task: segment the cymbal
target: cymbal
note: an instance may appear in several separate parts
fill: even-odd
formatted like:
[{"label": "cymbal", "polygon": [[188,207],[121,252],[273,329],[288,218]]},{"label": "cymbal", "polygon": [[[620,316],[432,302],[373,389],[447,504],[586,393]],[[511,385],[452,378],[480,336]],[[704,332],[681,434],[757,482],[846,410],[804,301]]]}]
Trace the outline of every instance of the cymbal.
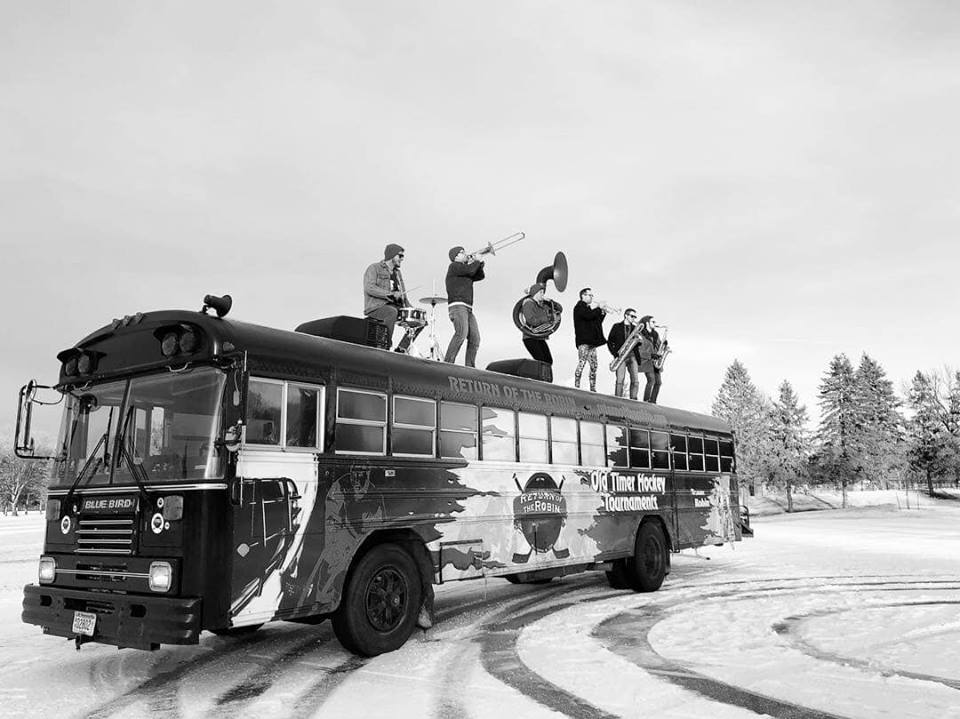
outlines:
[{"label": "cymbal", "polygon": [[429,297],[424,297],[419,300],[420,303],[433,305],[448,302],[447,298],[442,296],[427,296]]}]

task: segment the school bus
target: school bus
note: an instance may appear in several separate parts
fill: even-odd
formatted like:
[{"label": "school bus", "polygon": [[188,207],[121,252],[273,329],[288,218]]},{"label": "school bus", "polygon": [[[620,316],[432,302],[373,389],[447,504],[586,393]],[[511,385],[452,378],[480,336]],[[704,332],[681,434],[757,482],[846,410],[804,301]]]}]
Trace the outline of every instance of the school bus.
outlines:
[{"label": "school bus", "polygon": [[[742,539],[733,438],[726,422],[701,414],[573,389],[526,377],[411,357],[375,347],[381,327],[360,319],[308,323],[294,332],[227,319],[223,303],[208,295],[202,311],[158,311],[127,316],[97,330],[59,354],[59,380],[45,389],[63,396],[62,420],[51,474],[38,582],[24,588],[22,619],[51,635],[138,649],[198,642],[203,631],[226,633],[252,630],[270,621],[330,622],[345,648],[368,657],[401,647],[416,627],[432,624],[433,586],[456,580],[498,576],[513,582],[541,582],[583,570],[604,570],[611,587],[657,591],[670,569],[670,552]],[[17,428],[18,454],[35,457],[29,424],[42,387],[32,382],[21,389]]]}]

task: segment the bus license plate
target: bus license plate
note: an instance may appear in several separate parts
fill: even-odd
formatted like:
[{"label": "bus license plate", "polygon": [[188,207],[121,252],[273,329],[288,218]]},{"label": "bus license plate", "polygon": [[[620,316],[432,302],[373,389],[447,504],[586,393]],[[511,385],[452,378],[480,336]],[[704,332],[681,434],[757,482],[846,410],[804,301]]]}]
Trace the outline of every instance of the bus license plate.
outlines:
[{"label": "bus license plate", "polygon": [[95,613],[75,611],[72,626],[72,631],[77,634],[89,636],[93,637],[97,616]]}]

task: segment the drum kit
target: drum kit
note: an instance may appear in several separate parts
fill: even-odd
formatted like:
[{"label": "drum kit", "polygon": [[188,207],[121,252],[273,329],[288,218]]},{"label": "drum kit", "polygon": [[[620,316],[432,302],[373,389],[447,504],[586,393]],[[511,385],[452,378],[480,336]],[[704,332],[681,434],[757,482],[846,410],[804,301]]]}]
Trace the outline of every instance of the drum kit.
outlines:
[{"label": "drum kit", "polygon": [[[408,355],[440,361],[445,357],[436,334],[436,305],[448,303],[448,298],[437,294],[434,285],[434,295],[420,298],[419,303],[430,306],[429,319],[427,310],[408,306],[398,308],[397,324],[405,329],[406,337],[401,344]],[[474,261],[487,254],[495,255],[496,251],[521,241],[525,236],[524,232],[519,232],[496,242],[490,242],[484,247],[474,252],[468,253],[469,261]],[[429,346],[426,352],[419,351],[413,343],[427,326],[429,326]]]}]

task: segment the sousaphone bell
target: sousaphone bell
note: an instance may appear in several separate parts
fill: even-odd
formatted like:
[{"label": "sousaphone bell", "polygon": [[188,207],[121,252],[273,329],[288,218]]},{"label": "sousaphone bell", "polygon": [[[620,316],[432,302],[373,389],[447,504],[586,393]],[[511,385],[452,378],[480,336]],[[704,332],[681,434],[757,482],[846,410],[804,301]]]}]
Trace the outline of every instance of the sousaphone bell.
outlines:
[{"label": "sousaphone bell", "polygon": [[[543,300],[549,309],[550,321],[538,327],[529,327],[524,320],[521,310],[523,302],[528,296],[523,296],[514,306],[512,316],[516,327],[526,334],[539,339],[545,339],[557,330],[561,321],[562,305],[550,299]],[[547,280],[552,280],[557,290],[562,293],[566,288],[568,275],[568,266],[566,258],[563,252],[557,252],[552,264],[540,270],[536,278],[536,283],[546,285]]]}]

